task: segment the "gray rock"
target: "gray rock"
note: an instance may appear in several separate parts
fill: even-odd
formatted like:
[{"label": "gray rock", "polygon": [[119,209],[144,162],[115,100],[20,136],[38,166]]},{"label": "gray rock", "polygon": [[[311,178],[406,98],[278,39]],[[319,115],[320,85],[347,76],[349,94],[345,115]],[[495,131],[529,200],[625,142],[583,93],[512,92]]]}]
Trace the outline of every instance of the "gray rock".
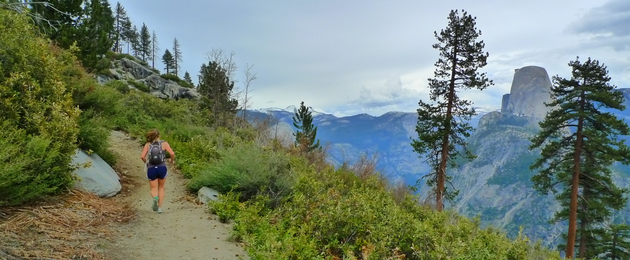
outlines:
[{"label": "gray rock", "polygon": [[[195,89],[187,88],[180,86],[177,82],[163,78],[149,68],[129,59],[124,58],[113,63],[113,69],[110,69],[113,79],[124,81],[137,81],[146,85],[149,86],[151,94],[157,97],[165,99],[169,98],[174,99],[184,98],[191,99],[196,99],[201,97]],[[99,82],[104,83],[106,81],[102,81],[99,79]],[[107,82],[112,79],[107,78]],[[133,89],[133,85],[128,85]]]},{"label": "gray rock", "polygon": [[72,162],[74,164],[82,164],[89,163],[92,165],[87,168],[82,168],[75,171],[74,174],[77,179],[73,188],[84,190],[97,195],[100,197],[111,197],[117,194],[122,189],[117,173],[101,158],[96,154],[88,155],[85,151],[77,150]]},{"label": "gray rock", "polygon": [[140,80],[140,82],[150,87],[152,94],[159,97],[164,98],[171,98],[175,99],[182,98],[189,98],[194,99],[199,97],[199,95],[195,89],[184,88],[175,82],[171,80],[167,80],[156,74],[154,74],[144,79]]},{"label": "gray rock", "polygon": [[206,204],[210,201],[215,201],[219,199],[219,192],[216,191],[216,190],[206,187],[202,187],[198,192],[198,200],[204,204]]},{"label": "gray rock", "polygon": [[134,61],[124,58],[119,61],[116,62],[117,67],[121,68],[124,71],[129,73],[136,79],[143,79],[156,73],[151,70],[148,68]]},{"label": "gray rock", "polygon": [[525,116],[543,120],[550,108],[546,107],[543,102],[551,102],[550,94],[552,85],[548,75],[544,68],[536,66],[527,66],[516,70],[509,95],[502,97],[504,98],[501,112],[519,116]]},{"label": "gray rock", "polygon": [[98,75],[96,78],[97,82],[100,84],[104,84],[111,80],[112,79],[108,77],[103,75]]}]

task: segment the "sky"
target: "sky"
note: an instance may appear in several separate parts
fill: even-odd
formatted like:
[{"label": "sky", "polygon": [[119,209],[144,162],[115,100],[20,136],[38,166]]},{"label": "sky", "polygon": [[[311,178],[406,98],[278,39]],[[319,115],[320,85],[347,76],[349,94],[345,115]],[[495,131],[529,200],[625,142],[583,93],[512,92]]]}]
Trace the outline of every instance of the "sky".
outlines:
[{"label": "sky", "polygon": [[[143,24],[156,33],[162,55],[167,48],[172,51],[173,41],[177,37],[183,56],[181,71],[188,71],[195,82],[201,65],[209,61],[208,53],[221,49],[226,54],[232,53],[237,69],[233,76],[239,93],[244,93],[246,67],[251,66],[250,72],[257,76],[250,84],[248,109],[297,107],[301,102],[319,112],[342,116],[365,113],[378,116],[390,111],[413,112],[417,109],[419,99],[428,102],[428,78],[432,79],[439,53],[431,46],[438,42],[433,33],[446,28],[450,10],[464,10],[476,18],[476,27],[483,33],[478,39],[485,43],[484,51],[489,52],[488,65],[478,71],[485,72],[495,85],[482,91],[472,90],[461,92],[461,97],[473,101],[474,106],[495,109],[500,108],[502,94],[509,93],[515,69],[532,65],[545,68],[550,76],[571,77],[569,63],[579,57],[581,62],[590,57],[607,65],[613,86],[630,88],[630,0],[531,0],[527,1],[465,0],[418,1],[328,0],[308,1],[208,0],[120,0],[121,4],[134,24],[140,28]],[[164,64],[156,62],[156,67],[164,72]],[[117,1],[110,0],[113,8]]]}]

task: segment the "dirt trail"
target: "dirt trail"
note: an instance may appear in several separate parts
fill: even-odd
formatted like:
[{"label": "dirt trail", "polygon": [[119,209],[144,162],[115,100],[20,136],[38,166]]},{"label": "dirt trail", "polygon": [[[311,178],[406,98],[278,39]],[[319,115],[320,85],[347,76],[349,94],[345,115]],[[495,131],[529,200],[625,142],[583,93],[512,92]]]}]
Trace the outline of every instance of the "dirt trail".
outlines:
[{"label": "dirt trail", "polygon": [[236,244],[228,241],[230,234],[230,227],[219,222],[214,215],[207,213],[205,207],[196,203],[193,198],[185,191],[185,179],[169,165],[169,172],[165,188],[165,198],[162,208],[165,213],[159,214],[151,210],[151,198],[143,164],[139,157],[142,148],[135,139],[131,139],[121,132],[112,132],[110,138],[111,148],[118,157],[117,169],[123,173],[123,191],[115,198],[131,202],[138,213],[138,218],[129,224],[121,228],[121,237],[117,238],[107,249],[109,256],[113,259],[211,259],[223,260],[228,259],[248,259],[243,249]]}]

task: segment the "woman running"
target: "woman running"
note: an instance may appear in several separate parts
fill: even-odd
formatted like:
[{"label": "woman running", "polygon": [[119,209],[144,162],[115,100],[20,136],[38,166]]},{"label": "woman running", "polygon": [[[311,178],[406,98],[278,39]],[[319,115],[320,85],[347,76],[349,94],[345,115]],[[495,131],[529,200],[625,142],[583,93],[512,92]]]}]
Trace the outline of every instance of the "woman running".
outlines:
[{"label": "woman running", "polygon": [[165,161],[165,150],[170,154],[170,162],[174,163],[175,155],[169,144],[165,141],[160,139],[160,135],[159,130],[155,129],[148,132],[145,137],[147,142],[144,146],[141,156],[147,167],[147,176],[150,186],[150,192],[153,199],[152,210],[162,214],[161,208],[164,198],[164,188],[167,175],[167,167]]}]

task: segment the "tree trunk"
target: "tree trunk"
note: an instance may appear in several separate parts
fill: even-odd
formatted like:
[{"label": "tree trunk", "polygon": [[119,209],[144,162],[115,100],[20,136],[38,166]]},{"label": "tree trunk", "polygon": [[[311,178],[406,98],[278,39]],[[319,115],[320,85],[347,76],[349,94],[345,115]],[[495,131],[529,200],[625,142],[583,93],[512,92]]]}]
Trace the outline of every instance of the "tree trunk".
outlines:
[{"label": "tree trunk", "polygon": [[437,178],[436,206],[437,211],[443,211],[443,194],[445,185],[446,173],[446,167],[448,162],[449,150],[449,134],[451,130],[450,122],[452,115],[453,100],[455,95],[455,76],[457,64],[457,36],[455,36],[455,43],[453,47],[453,58],[451,61],[452,65],[451,72],[451,77],[449,85],[448,100],[446,119],[444,134],[442,142],[442,148],[440,161],[440,165]]},{"label": "tree trunk", "polygon": [[617,246],[617,241],[618,235],[617,237],[617,233],[613,228],[613,234],[612,251],[612,256],[611,254],[612,260],[616,260],[617,258],[616,252]]},{"label": "tree trunk", "polygon": [[[574,149],[574,165],[571,188],[571,196],[569,218],[569,224],[567,238],[567,244],[566,248],[567,252],[567,257],[571,260],[574,256],[574,250],[576,237],[576,233],[578,198],[578,190],[580,174],[580,161],[583,138],[583,123],[584,119],[583,116],[578,116],[578,125],[576,131],[576,141]],[[580,111],[584,111],[584,92],[582,91],[580,99]]]},{"label": "tree trunk", "polygon": [[587,237],[586,233],[587,221],[583,220],[581,220],[580,235],[579,255],[579,258],[584,258],[586,253],[586,249]]}]

